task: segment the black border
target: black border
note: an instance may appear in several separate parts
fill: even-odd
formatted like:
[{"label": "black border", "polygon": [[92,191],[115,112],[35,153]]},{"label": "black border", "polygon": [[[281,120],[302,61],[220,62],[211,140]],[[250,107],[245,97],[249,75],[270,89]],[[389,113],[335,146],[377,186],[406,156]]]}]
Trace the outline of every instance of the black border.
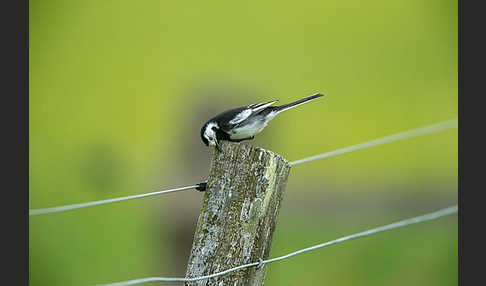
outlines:
[{"label": "black border", "polygon": [[[479,211],[484,208],[484,201],[479,195],[484,193],[481,177],[485,177],[484,170],[484,163],[481,159],[480,154],[485,145],[483,138],[485,105],[479,100],[486,95],[483,87],[478,84],[485,82],[484,71],[485,67],[484,54],[486,50],[484,43],[484,10],[480,6],[479,2],[458,0],[458,7],[458,99],[458,189],[458,202],[459,206],[458,221],[458,285],[484,285],[483,268],[483,236],[480,232],[484,229],[484,213]],[[477,104],[471,104],[471,99],[479,99]],[[467,134],[473,134],[473,138],[467,138]],[[467,162],[475,159],[475,165]],[[473,196],[478,196],[476,200]]]},{"label": "black border", "polygon": [[28,192],[29,172],[28,109],[29,74],[29,51],[28,47],[29,31],[29,0],[22,1],[6,1],[2,3],[1,8],[0,22],[2,29],[2,84],[1,116],[3,125],[1,139],[3,147],[2,167],[2,211],[3,225],[1,234],[3,250],[1,257],[3,261],[2,285],[29,285],[29,218],[28,214],[29,202]]}]

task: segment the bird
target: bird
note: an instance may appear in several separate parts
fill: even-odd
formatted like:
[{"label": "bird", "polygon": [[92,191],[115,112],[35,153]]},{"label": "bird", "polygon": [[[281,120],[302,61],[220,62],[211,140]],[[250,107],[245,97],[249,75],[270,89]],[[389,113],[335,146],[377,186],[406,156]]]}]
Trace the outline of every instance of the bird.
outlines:
[{"label": "bird", "polygon": [[262,131],[273,118],[280,113],[323,96],[323,94],[317,93],[312,95],[290,103],[278,106],[272,106],[279,100],[258,103],[232,109],[223,112],[208,120],[201,128],[201,139],[206,146],[214,146],[219,152],[223,152],[218,142],[223,141],[240,142],[246,140],[250,140],[254,139],[255,135]]}]

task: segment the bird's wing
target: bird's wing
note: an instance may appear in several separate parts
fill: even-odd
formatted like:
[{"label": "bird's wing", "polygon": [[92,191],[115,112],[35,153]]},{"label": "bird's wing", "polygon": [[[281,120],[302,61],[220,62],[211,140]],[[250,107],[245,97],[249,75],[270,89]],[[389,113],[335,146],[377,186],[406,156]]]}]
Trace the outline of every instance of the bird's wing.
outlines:
[{"label": "bird's wing", "polygon": [[249,108],[243,110],[239,113],[230,121],[228,122],[231,124],[237,124],[243,121],[249,117],[252,114],[252,110]]},{"label": "bird's wing", "polygon": [[252,104],[248,106],[235,116],[229,123],[234,124],[238,124],[245,120],[250,116],[255,113],[257,113],[278,101],[279,100],[273,100],[275,101],[261,103],[253,104]]},{"label": "bird's wing", "polygon": [[275,100],[273,101],[267,102],[254,104],[247,106],[253,111],[251,112],[256,113],[277,102],[279,100]]}]

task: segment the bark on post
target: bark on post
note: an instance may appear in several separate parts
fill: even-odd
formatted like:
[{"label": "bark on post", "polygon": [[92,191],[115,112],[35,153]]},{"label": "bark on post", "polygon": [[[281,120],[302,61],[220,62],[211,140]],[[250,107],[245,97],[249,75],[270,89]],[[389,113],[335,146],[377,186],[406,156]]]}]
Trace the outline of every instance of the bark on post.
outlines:
[{"label": "bark on post", "polygon": [[[215,151],[212,159],[207,187],[197,225],[186,274],[186,277],[196,277],[223,271],[237,266],[268,258],[281,202],[290,168],[288,161],[273,152],[244,143],[234,143],[222,141],[222,153]],[[189,283],[185,285],[262,285],[266,269],[265,265],[259,269],[252,267],[233,272],[227,275]]]}]

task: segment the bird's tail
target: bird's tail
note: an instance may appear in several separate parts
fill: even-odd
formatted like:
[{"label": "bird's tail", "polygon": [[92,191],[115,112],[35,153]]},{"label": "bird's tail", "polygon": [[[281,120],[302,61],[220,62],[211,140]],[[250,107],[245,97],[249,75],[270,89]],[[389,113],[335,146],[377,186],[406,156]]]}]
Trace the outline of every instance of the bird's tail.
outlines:
[{"label": "bird's tail", "polygon": [[277,113],[278,113],[300,105],[313,100],[320,97],[325,96],[322,94],[316,94],[309,96],[291,103],[285,104],[286,105],[277,106],[276,109]]}]

